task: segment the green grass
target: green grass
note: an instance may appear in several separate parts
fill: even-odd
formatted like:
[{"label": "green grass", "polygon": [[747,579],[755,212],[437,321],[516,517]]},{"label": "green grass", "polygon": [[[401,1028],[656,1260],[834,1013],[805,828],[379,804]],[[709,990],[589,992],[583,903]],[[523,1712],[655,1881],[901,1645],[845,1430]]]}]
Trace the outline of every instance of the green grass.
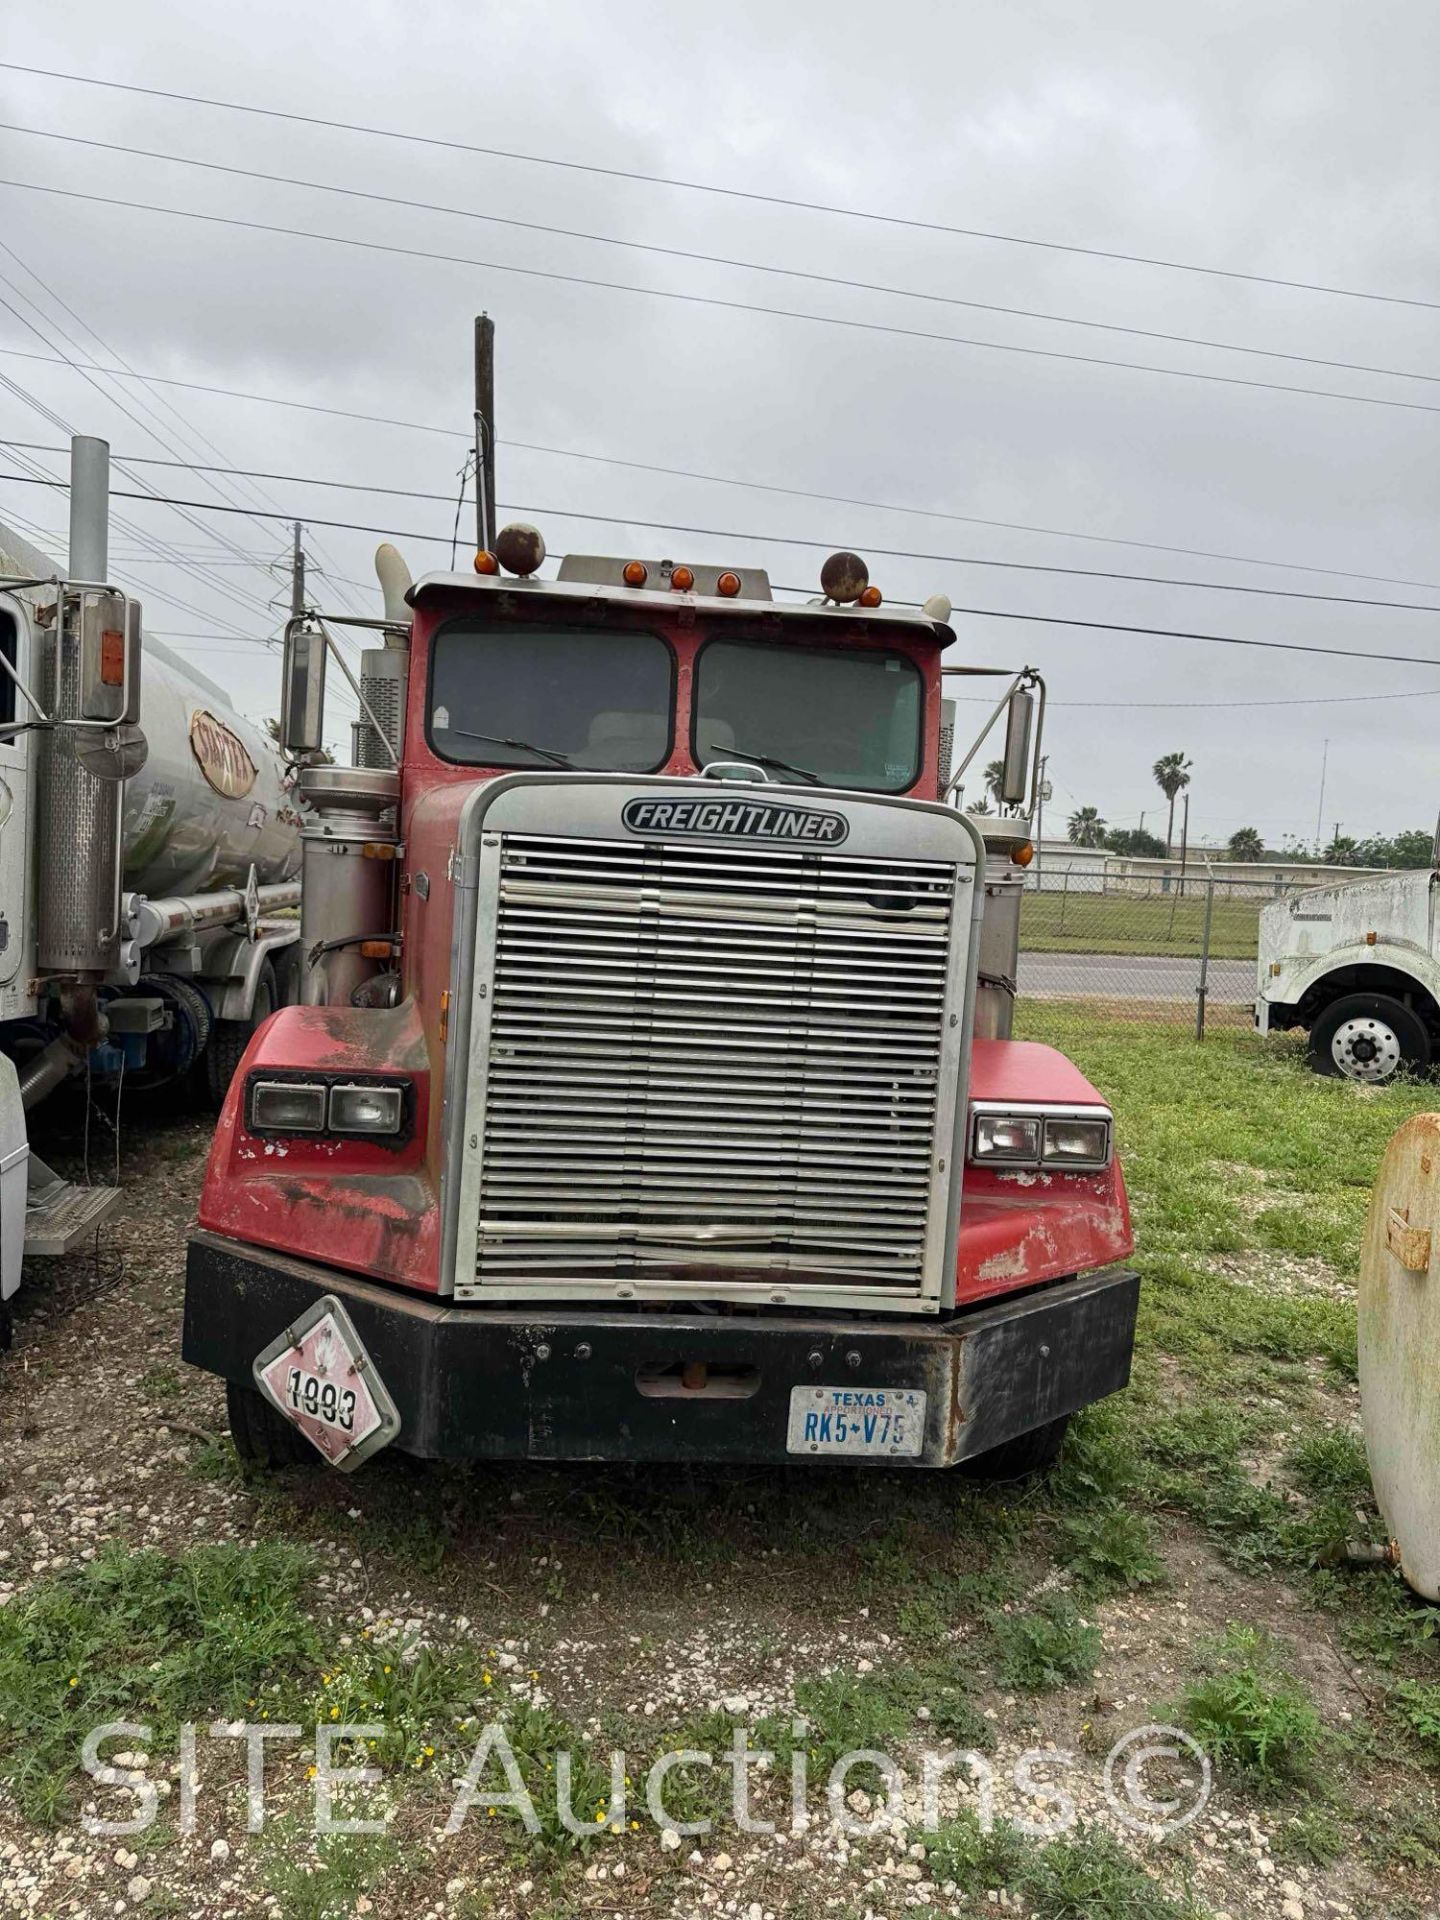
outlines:
[{"label": "green grass", "polygon": [[264,1542],[252,1548],[200,1545],[175,1556],[112,1545],[82,1569],[39,1581],[0,1611],[0,1772],[29,1818],[50,1823],[65,1814],[84,1736],[97,1724],[123,1719],[150,1725],[157,1745],[172,1744],[180,1722],[214,1716],[241,1717],[265,1686],[292,1681],[319,1662],[319,1637],[302,1604],[312,1571],[302,1549]]},{"label": "green grass", "polygon": [[[1126,954],[1197,957],[1202,949],[1204,917],[1204,886],[1187,882],[1186,894],[1160,897],[1053,890],[1026,893],[1022,899],[1020,933],[1021,951]],[[1257,954],[1259,900],[1228,900],[1217,897],[1213,907],[1210,947],[1212,958],[1254,959]]]}]

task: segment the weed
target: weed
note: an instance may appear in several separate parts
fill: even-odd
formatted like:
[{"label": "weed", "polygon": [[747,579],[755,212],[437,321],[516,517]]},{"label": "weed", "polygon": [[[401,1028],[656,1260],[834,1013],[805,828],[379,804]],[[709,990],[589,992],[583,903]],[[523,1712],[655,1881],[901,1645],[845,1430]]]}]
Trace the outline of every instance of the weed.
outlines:
[{"label": "weed", "polygon": [[1298,1489],[1313,1498],[1337,1497],[1351,1504],[1371,1505],[1373,1501],[1370,1473],[1363,1438],[1355,1430],[1331,1425],[1315,1427],[1300,1440],[1287,1457],[1286,1469]]},{"label": "weed", "polygon": [[1017,1828],[1001,1819],[987,1831],[969,1812],[940,1828],[927,1844],[927,1870],[941,1884],[952,1882],[965,1894],[980,1898],[998,1891],[1017,1898],[1034,1920],[1191,1920],[1197,1911],[1188,1895],[1174,1896],[1152,1877],[1124,1846],[1101,1830],[1083,1825],[1061,1838],[1039,1847],[1025,1838]]},{"label": "weed", "polygon": [[266,1828],[267,1887],[279,1902],[284,1920],[343,1920],[354,1912],[358,1897],[392,1883],[402,1859],[401,1848],[387,1835],[338,1835],[322,1838],[307,1847],[302,1827],[290,1821],[272,1821]]},{"label": "weed", "polygon": [[1050,1690],[1091,1676],[1101,1650],[1101,1631],[1083,1620],[1069,1597],[1050,1593],[1030,1612],[996,1616],[990,1626],[998,1654],[996,1677],[999,1685],[1027,1690]]},{"label": "weed", "polygon": [[1440,1685],[1423,1683],[1411,1680],[1401,1680],[1391,1689],[1390,1702],[1393,1711],[1420,1743],[1428,1762],[1440,1765]]},{"label": "weed", "polygon": [[1094,1512],[1067,1516],[1060,1523],[1060,1558],[1084,1592],[1097,1596],[1154,1584],[1164,1579],[1165,1567],[1154,1549],[1152,1525],[1144,1514],[1126,1506],[1108,1505]]},{"label": "weed", "polygon": [[1309,1781],[1324,1742],[1321,1717],[1298,1682],[1283,1669],[1281,1652],[1262,1634],[1249,1628],[1232,1628],[1217,1650],[1216,1670],[1196,1681],[1184,1695],[1179,1709],[1185,1724],[1221,1767],[1232,1767],[1266,1792]]}]

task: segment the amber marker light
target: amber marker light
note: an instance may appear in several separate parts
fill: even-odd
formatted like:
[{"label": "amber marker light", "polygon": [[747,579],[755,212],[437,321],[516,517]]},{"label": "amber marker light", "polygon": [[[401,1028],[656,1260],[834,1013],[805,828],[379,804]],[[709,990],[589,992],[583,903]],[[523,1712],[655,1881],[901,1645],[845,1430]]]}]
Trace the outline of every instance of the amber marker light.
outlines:
[{"label": "amber marker light", "polygon": [[626,585],[633,588],[645,587],[648,577],[648,569],[642,561],[633,560],[625,564],[622,577]]},{"label": "amber marker light", "polygon": [[673,590],[688,592],[694,588],[695,578],[693,571],[689,566],[680,565],[673,568],[670,583]]},{"label": "amber marker light", "polygon": [[1033,860],[1035,851],[1033,843],[1025,841],[1013,848],[1009,856],[1012,863],[1022,867],[1028,867]]},{"label": "amber marker light", "polygon": [[740,594],[741,588],[741,581],[739,575],[732,571],[725,571],[720,574],[716,582],[716,593],[725,597],[734,597]]},{"label": "amber marker light", "polygon": [[874,585],[867,585],[858,597],[858,605],[863,608],[871,609],[881,607],[883,597],[880,589]]},{"label": "amber marker light", "polygon": [[474,569],[477,574],[489,576],[497,575],[500,570],[500,564],[496,554],[487,550],[480,550],[474,555]]}]

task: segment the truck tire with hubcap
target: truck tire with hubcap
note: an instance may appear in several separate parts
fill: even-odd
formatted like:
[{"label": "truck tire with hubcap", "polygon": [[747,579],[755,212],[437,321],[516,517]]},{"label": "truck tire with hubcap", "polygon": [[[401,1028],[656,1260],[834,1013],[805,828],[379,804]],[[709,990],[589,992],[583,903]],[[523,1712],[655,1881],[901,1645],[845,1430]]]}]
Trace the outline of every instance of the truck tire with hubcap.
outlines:
[{"label": "truck tire with hubcap", "polygon": [[1429,1066],[1432,1052],[1429,1034],[1419,1017],[1400,1000],[1381,994],[1352,994],[1332,1002],[1317,1017],[1311,1026],[1309,1059],[1313,1068],[1321,1074],[1346,1077],[1369,1084],[1385,1084],[1404,1069],[1416,1074]]},{"label": "truck tire with hubcap", "polygon": [[257,1390],[226,1381],[227,1421],[237,1454],[243,1461],[266,1468],[320,1465],[320,1455],[302,1433],[279,1413]]}]

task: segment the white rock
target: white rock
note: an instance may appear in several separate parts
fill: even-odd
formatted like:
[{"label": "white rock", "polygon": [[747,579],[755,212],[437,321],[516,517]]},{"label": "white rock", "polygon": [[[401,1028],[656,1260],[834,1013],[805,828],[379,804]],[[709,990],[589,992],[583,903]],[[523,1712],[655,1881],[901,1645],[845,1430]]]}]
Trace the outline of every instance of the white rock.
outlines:
[{"label": "white rock", "polygon": [[1304,1920],[1304,1908],[1300,1901],[1293,1899],[1287,1899],[1282,1902],[1281,1911],[1284,1920]]},{"label": "white rock", "polygon": [[731,1856],[726,1852],[722,1852],[714,1856],[711,1864],[714,1871],[721,1874],[728,1872],[732,1869],[733,1863]]},{"label": "white rock", "polygon": [[142,1875],[137,1875],[130,1880],[127,1885],[127,1892],[130,1898],[137,1901],[145,1900],[150,1893],[152,1884],[150,1880]]},{"label": "white rock", "polygon": [[228,1859],[231,1851],[229,1842],[222,1838],[218,1838],[212,1844],[210,1850],[211,1859],[218,1862]]},{"label": "white rock", "polygon": [[663,1851],[672,1852],[678,1849],[680,1844],[680,1835],[672,1828],[664,1828],[661,1833],[660,1844]]},{"label": "white rock", "polygon": [[736,1694],[723,1698],[721,1704],[725,1712],[734,1716],[742,1716],[749,1711],[749,1701],[744,1695]]}]

